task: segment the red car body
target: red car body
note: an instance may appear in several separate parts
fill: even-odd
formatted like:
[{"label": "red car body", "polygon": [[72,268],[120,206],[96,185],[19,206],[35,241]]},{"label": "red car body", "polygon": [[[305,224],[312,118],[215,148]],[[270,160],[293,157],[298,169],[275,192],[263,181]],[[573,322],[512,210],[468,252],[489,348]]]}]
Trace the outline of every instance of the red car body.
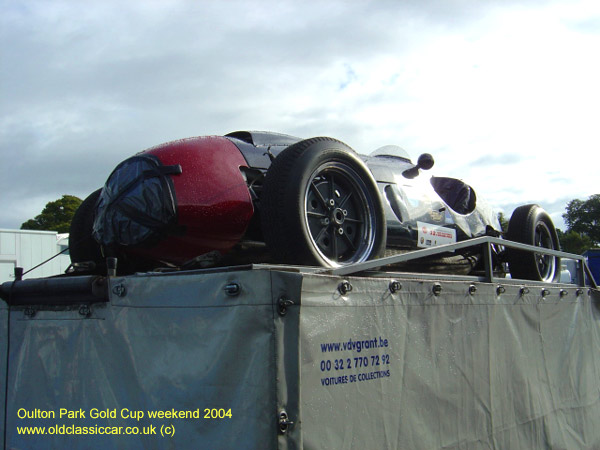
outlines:
[{"label": "red car body", "polygon": [[166,255],[169,263],[182,264],[197,256],[216,250],[226,254],[243,236],[254,213],[254,209],[247,184],[239,168],[248,164],[236,146],[228,139],[217,136],[192,138],[166,143],[143,152],[156,156],[164,166],[181,165],[182,172],[172,177],[177,206],[178,224],[186,230],[184,235],[171,234],[150,249],[138,248],[130,250],[134,253],[154,259],[157,254]]}]

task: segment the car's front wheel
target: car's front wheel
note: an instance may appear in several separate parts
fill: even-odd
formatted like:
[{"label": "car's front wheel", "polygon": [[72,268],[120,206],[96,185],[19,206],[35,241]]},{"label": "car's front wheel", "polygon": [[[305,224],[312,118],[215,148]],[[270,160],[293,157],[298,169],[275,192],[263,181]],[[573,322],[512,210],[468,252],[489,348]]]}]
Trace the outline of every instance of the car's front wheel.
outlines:
[{"label": "car's front wheel", "polygon": [[320,137],[301,141],[287,148],[276,157],[267,173],[260,202],[262,228],[265,241],[276,262],[333,267],[360,262],[380,256],[385,249],[386,231],[383,207],[375,180],[365,164],[352,149],[341,142],[328,137]]}]

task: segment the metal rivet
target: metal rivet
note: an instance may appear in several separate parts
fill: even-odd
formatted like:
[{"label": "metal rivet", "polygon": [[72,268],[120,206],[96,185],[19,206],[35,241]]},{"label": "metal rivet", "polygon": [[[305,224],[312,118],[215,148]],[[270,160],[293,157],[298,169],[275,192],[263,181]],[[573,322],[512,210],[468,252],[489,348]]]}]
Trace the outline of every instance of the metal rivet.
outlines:
[{"label": "metal rivet", "polygon": [[568,295],[568,291],[567,291],[563,289],[561,289],[559,293],[559,296],[562,298]]},{"label": "metal rivet", "polygon": [[523,296],[527,294],[529,294],[530,291],[528,287],[521,287],[519,293],[520,291],[520,295]]},{"label": "metal rivet", "polygon": [[237,296],[241,292],[241,288],[239,284],[237,283],[228,283],[224,288],[226,294],[230,296]]},{"label": "metal rivet", "polygon": [[294,302],[282,296],[282,297],[279,298],[278,303],[278,311],[279,315],[283,316],[286,315],[288,307],[294,304]]},{"label": "metal rivet", "polygon": [[477,289],[476,285],[472,284],[471,284],[468,289],[469,294],[471,294],[472,295],[476,293]]},{"label": "metal rivet", "polygon": [[435,296],[439,296],[440,295],[442,291],[442,287],[440,283],[434,283],[432,287],[432,291]]},{"label": "metal rivet", "polygon": [[337,289],[341,295],[344,295],[353,290],[351,283],[346,280],[344,280],[339,284]]},{"label": "metal rivet", "polygon": [[83,316],[88,317],[91,315],[91,310],[89,306],[87,305],[82,305],[79,309],[79,314]]},{"label": "metal rivet", "polygon": [[576,296],[578,297],[582,295],[583,294],[583,290],[579,288],[576,291]]},{"label": "metal rivet", "polygon": [[35,317],[36,311],[34,308],[30,307],[26,307],[24,311],[24,315],[31,318]]},{"label": "metal rivet", "polygon": [[549,289],[543,288],[541,292],[542,298],[543,298],[547,297],[550,293]]},{"label": "metal rivet", "polygon": [[502,285],[498,285],[496,289],[497,295],[500,295],[506,292],[506,290]]},{"label": "metal rivet", "polygon": [[294,422],[289,420],[289,418],[285,410],[282,410],[278,415],[278,419],[279,431],[281,434],[285,434],[288,430],[288,428],[292,426]]},{"label": "metal rivet", "polygon": [[119,297],[123,297],[126,295],[127,291],[126,287],[122,284],[117,284],[119,285],[114,286],[112,290],[113,293]]},{"label": "metal rivet", "polygon": [[393,294],[401,290],[402,288],[402,287],[401,283],[395,280],[390,281],[390,282],[388,287],[390,292]]}]

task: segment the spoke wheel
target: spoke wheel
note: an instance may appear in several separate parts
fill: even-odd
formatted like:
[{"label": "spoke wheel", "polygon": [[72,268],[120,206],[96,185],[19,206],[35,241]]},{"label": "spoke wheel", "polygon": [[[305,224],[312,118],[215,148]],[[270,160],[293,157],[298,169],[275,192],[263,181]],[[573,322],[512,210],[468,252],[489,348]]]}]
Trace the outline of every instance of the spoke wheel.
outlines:
[{"label": "spoke wheel", "polygon": [[345,144],[330,138],[313,138],[293,145],[279,154],[267,172],[260,204],[263,233],[266,243],[276,262],[334,267],[363,261],[378,256],[383,252],[385,244],[385,226],[383,208],[376,183],[363,161]]},{"label": "spoke wheel", "polygon": [[305,225],[309,233],[312,243],[323,259],[330,265],[348,264],[366,259],[372,250],[373,242],[373,234],[376,224],[374,217],[374,210],[368,199],[368,190],[356,172],[350,167],[345,164],[336,162],[329,162],[323,164],[315,170],[311,176],[304,195]]},{"label": "spoke wheel", "polygon": [[[552,281],[556,272],[556,258],[549,255],[535,254],[538,271],[543,281]],[[545,248],[554,249],[554,247],[551,232],[548,227],[544,222],[539,222],[536,227],[535,232],[534,245]]]}]

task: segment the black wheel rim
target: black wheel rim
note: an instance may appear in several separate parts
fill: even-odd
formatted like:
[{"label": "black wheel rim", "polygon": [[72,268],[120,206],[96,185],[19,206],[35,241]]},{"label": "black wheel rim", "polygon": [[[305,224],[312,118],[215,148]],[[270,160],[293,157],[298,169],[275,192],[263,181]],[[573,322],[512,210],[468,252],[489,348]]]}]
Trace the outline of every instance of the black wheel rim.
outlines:
[{"label": "black wheel rim", "polygon": [[[556,273],[556,259],[554,256],[535,253],[535,257],[536,263],[539,274],[542,281],[549,282],[553,281]],[[543,222],[537,222],[534,233],[534,245],[540,247],[546,248],[554,250],[555,248],[554,241],[549,227]]]},{"label": "black wheel rim", "polygon": [[373,248],[375,237],[376,222],[374,205],[368,188],[356,171],[346,164],[339,162],[328,162],[318,167],[311,175],[307,184],[304,197],[304,220],[313,248],[328,265],[334,267],[367,260]]}]

